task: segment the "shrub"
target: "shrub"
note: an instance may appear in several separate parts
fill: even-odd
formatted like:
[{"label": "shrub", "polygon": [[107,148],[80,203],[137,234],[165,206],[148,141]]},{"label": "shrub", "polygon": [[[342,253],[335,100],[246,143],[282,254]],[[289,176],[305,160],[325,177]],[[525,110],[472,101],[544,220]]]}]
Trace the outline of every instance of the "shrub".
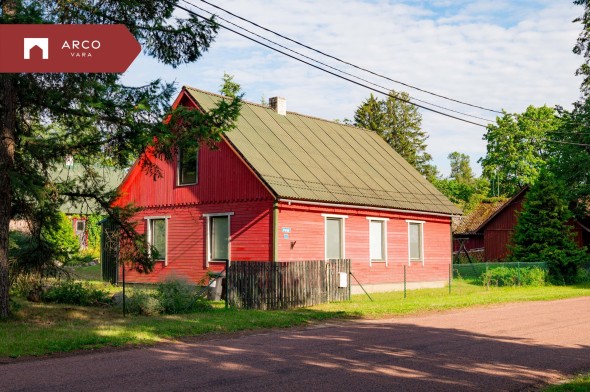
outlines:
[{"label": "shrub", "polygon": [[65,265],[70,264],[79,251],[80,247],[79,241],[73,230],[71,221],[64,213],[60,213],[57,223],[53,226],[47,226],[42,229],[42,237],[55,251],[55,256],[58,261]]},{"label": "shrub", "polygon": [[520,268],[506,267],[500,267],[492,268],[482,273],[479,279],[480,283],[486,286],[490,285],[497,286],[544,286],[547,279],[547,273],[544,269],[536,267],[524,267]]},{"label": "shrub", "polygon": [[89,306],[95,306],[108,304],[110,300],[108,296],[108,292],[92,287],[91,285],[69,280],[59,282],[55,285],[51,287],[41,294],[41,299],[46,302],[51,302],[76,305]]},{"label": "shrub", "polygon": [[[148,293],[147,290],[138,289],[134,290],[130,296],[126,298],[126,308],[129,313],[150,316],[161,314],[164,310],[159,300]],[[120,305],[122,306],[122,301]]]},{"label": "shrub", "polygon": [[159,301],[163,308],[165,314],[173,314],[197,311],[205,311],[211,309],[211,305],[200,296],[197,298],[199,287],[181,279],[176,278],[170,279],[158,284],[157,283],[155,296]]},{"label": "shrub", "polygon": [[[156,285],[155,290],[143,289],[138,288],[133,290],[130,296],[126,297],[126,308],[129,313],[150,316],[161,314],[173,314],[204,311],[212,309],[212,307],[202,296],[198,296],[200,288],[184,280],[175,278],[172,278]],[[122,307],[122,301],[118,301],[117,305]]]}]

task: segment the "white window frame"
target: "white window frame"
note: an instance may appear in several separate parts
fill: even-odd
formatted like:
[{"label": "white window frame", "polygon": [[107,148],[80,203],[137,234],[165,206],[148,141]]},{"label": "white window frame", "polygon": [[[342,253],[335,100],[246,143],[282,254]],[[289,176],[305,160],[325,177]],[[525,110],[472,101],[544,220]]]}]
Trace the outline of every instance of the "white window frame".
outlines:
[{"label": "white window frame", "polygon": [[[371,267],[373,263],[385,263],[386,268],[388,265],[388,255],[387,232],[388,234],[387,227],[387,223],[390,218],[374,217],[365,217],[368,221],[369,229],[369,263]],[[371,239],[370,235],[371,227],[371,221],[379,221],[383,222],[382,229],[382,251],[385,259],[371,259]]]},{"label": "white window frame", "polygon": [[176,182],[178,187],[189,186],[198,184],[199,180],[199,157],[200,153],[199,148],[197,148],[196,157],[196,181],[192,183],[181,183],[181,151],[184,148],[180,147],[179,147],[177,151],[177,155],[176,159],[177,161],[176,178]]},{"label": "white window frame", "polygon": [[234,214],[234,212],[224,212],[220,213],[206,213],[202,215],[206,220],[206,264],[207,268],[211,263],[219,263],[224,261],[210,259],[212,255],[211,248],[211,218],[216,217],[227,216],[228,220],[228,259],[231,260],[231,244],[232,240],[231,225],[231,218]]},{"label": "white window frame", "polygon": [[169,250],[168,242],[169,228],[168,221],[170,218],[170,216],[147,216],[143,218],[146,220],[146,239],[149,246],[148,250],[150,257],[151,255],[152,238],[151,233],[151,220],[158,220],[165,219],[165,228],[166,234],[165,239],[166,251],[163,260],[155,260],[158,261],[164,261],[164,265],[167,266],[169,258],[168,257],[168,248]]},{"label": "white window frame", "polygon": [[[425,261],[424,248],[424,244],[425,240],[424,235],[424,227],[425,221],[413,220],[406,220],[408,227],[407,231],[408,235],[407,237],[408,245],[408,266],[413,262],[421,262],[423,266]],[[420,224],[420,229],[421,243],[420,241],[421,249],[420,248],[421,255],[421,259],[411,259],[411,249],[410,232],[410,228],[411,224]]]},{"label": "white window frame", "polygon": [[324,259],[328,261],[327,252],[327,219],[341,219],[342,223],[342,229],[340,234],[341,236],[341,251],[342,259],[346,259],[345,252],[346,248],[345,243],[345,235],[346,231],[345,224],[346,220],[348,217],[347,215],[329,214],[321,214],[324,218]]}]

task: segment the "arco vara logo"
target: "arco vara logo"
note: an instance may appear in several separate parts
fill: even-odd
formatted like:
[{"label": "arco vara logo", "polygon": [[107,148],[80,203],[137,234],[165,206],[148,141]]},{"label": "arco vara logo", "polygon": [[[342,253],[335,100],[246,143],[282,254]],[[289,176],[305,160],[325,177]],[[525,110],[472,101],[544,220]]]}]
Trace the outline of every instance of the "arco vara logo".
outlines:
[{"label": "arco vara logo", "polygon": [[0,25],[0,59],[0,73],[54,72],[73,73],[80,72],[123,73],[142,50],[139,44],[124,25]]}]

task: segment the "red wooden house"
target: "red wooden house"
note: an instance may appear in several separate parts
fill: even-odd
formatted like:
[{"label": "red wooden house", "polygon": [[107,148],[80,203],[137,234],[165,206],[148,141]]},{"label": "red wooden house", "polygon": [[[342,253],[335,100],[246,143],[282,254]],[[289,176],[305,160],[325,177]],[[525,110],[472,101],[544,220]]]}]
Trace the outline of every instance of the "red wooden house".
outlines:
[{"label": "red wooden house", "polygon": [[[509,254],[508,247],[518,219],[518,212],[522,210],[524,200],[529,188],[524,187],[510,199],[493,203],[483,203],[468,215],[461,218],[458,223],[454,226],[453,230],[455,238],[464,238],[467,251],[483,248],[485,261],[503,261]],[[589,229],[580,222],[573,220],[570,223],[575,236],[575,242],[581,247],[589,244],[590,237]],[[454,251],[458,251],[458,241],[454,241]]]},{"label": "red wooden house", "polygon": [[[137,165],[132,168],[120,187],[123,202],[132,202],[143,209],[137,217],[139,230],[144,230],[149,241],[156,247],[160,261],[148,276],[129,272],[126,280],[136,282],[155,282],[171,274],[184,276],[194,281],[202,279],[208,270],[223,269],[222,259],[246,261],[287,261],[344,258],[351,259],[353,275],[367,288],[373,291],[395,289],[403,280],[403,265],[407,266],[409,286],[441,286],[447,281],[451,254],[451,216],[462,213],[375,133],[362,129],[286,111],[284,98],[273,98],[270,107],[244,102],[236,129],[225,134],[215,150],[204,146],[195,151],[180,150],[173,162],[157,161],[163,175],[155,180]],[[175,104],[206,111],[224,97],[184,86]]]}]

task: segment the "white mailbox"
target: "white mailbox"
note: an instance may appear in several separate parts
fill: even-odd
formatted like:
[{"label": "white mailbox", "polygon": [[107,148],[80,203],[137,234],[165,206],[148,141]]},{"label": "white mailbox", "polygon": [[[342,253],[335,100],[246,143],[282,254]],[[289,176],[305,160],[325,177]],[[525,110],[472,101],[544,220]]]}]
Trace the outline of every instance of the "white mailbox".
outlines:
[{"label": "white mailbox", "polygon": [[340,288],[344,288],[348,287],[348,273],[344,272],[339,272],[339,286]]}]

